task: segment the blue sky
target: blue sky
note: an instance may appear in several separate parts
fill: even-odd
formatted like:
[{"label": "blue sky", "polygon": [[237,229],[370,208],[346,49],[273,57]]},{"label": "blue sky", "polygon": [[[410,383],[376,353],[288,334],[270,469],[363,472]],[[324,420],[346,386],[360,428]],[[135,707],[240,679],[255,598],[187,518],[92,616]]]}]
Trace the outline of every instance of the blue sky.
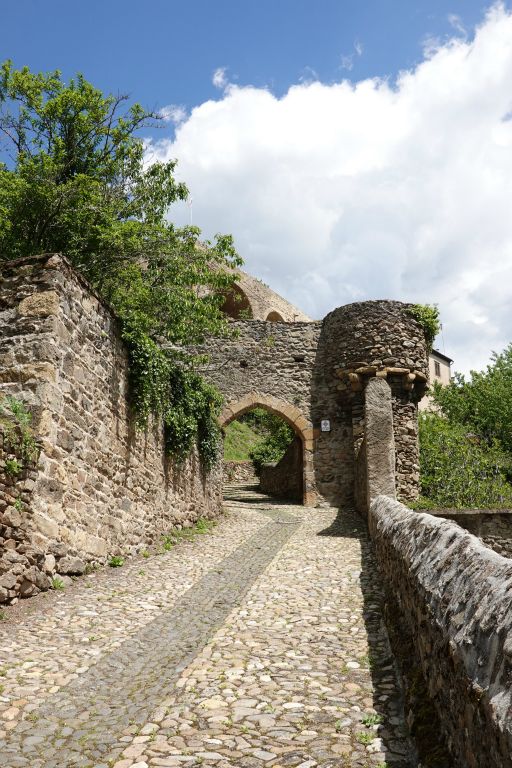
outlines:
[{"label": "blue sky", "polygon": [[128,93],[147,107],[161,107],[171,102],[192,107],[218,95],[211,81],[212,71],[226,66],[231,82],[269,88],[280,96],[293,84],[315,75],[323,82],[332,82],[344,77],[354,80],[377,76],[393,78],[399,70],[411,68],[421,60],[423,45],[427,38],[445,38],[453,33],[454,24],[460,23],[469,30],[482,18],[485,4],[478,0],[293,0],[130,0],[5,0],[1,3],[2,33],[2,59],[12,58],[16,66],[26,65],[37,71],[60,69],[66,78],[78,71],[103,90]]},{"label": "blue sky", "polygon": [[512,283],[512,0],[485,3],[475,0],[272,0],[237,1],[111,0],[2,0],[1,58],[38,71],[61,70],[66,79],[79,71],[103,91],[127,93],[148,108],[165,109],[169,119],[153,137],[148,136],[148,157],[154,160],[178,159],[177,176],[189,185],[193,206],[180,205],[169,213],[178,224],[192,219],[209,238],[219,231],[232,233],[247,269],[316,319],[339,305],[368,299],[385,298],[439,304],[445,336],[437,345],[454,359],[458,371],[484,367],[492,350],[501,351],[512,339],[511,287]]}]

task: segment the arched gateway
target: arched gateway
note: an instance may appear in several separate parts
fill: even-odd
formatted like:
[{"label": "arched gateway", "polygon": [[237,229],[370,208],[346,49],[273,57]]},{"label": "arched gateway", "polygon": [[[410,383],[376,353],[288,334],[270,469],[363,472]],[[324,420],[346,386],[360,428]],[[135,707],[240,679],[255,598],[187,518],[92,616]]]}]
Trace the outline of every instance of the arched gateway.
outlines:
[{"label": "arched gateway", "polygon": [[224,428],[232,421],[247,412],[255,408],[262,408],[282,418],[291,426],[301,443],[302,499],[303,504],[307,506],[314,506],[316,502],[316,495],[309,487],[308,481],[313,472],[313,428],[311,423],[301,412],[297,407],[285,401],[273,396],[253,391],[239,399],[228,403],[219,417],[220,426]]},{"label": "arched gateway", "polygon": [[261,407],[279,415],[290,424],[301,441],[303,465],[303,501],[307,506],[328,505],[365,507],[365,474],[366,458],[365,423],[366,388],[372,378],[382,379],[389,385],[393,418],[395,474],[398,497],[406,501],[416,498],[418,491],[418,436],[417,403],[424,393],[427,380],[427,353],[423,329],[410,313],[408,305],[399,302],[370,301],[338,308],[321,321],[302,321],[274,322],[258,317],[230,320],[236,333],[227,338],[209,339],[197,352],[206,354],[208,362],[200,372],[222,392],[226,405],[220,419],[223,426],[250,409]]}]

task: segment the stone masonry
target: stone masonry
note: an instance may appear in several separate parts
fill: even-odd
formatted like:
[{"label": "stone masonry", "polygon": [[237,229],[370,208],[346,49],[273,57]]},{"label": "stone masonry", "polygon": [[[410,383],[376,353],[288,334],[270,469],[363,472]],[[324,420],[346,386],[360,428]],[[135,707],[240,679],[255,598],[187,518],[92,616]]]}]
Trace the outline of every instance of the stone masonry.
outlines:
[{"label": "stone masonry", "polygon": [[[232,339],[213,339],[199,351],[209,354],[209,362],[201,373],[218,387],[224,396],[226,404],[221,423],[226,424],[252,407],[261,406],[279,414],[291,424],[303,444],[303,500],[308,505],[350,505],[360,501],[361,510],[366,511],[365,501],[355,493],[357,464],[365,433],[364,403],[366,386],[372,378],[381,378],[390,385],[395,449],[394,460],[398,496],[407,501],[417,497],[419,480],[417,405],[427,386],[427,355],[423,331],[407,311],[408,305],[397,302],[370,301],[339,308],[328,315],[323,321],[279,323],[260,320],[233,320],[235,335]],[[329,420],[329,431],[321,431],[322,420]]]},{"label": "stone masonry", "polygon": [[0,489],[0,599],[10,599],[20,594],[31,594],[46,586],[49,577],[83,572],[87,563],[104,562],[109,555],[138,551],[174,526],[191,525],[199,516],[212,517],[219,513],[221,498],[221,471],[205,477],[196,455],[178,469],[165,456],[161,429],[155,424],[143,434],[136,432],[129,412],[127,359],[114,316],[61,257],[48,255],[3,265],[0,292],[0,395],[11,394],[23,400],[32,411],[34,431],[40,441],[40,455],[38,464],[14,487],[5,473]]},{"label": "stone masonry", "polygon": [[510,768],[512,764],[512,689],[511,685],[512,579],[512,561],[496,553],[451,521],[410,510],[388,497],[378,496],[371,505],[369,524],[389,608],[401,644],[407,645],[408,663],[421,673],[426,682],[428,697],[435,707],[455,768]]}]

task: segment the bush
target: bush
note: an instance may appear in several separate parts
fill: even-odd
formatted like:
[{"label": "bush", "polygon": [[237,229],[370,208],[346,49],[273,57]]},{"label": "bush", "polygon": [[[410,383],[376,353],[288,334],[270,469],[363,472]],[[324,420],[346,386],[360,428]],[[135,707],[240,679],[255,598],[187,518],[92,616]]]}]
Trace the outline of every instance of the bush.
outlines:
[{"label": "bush", "polygon": [[420,466],[422,499],[417,508],[437,507],[472,508],[506,507],[512,505],[512,486],[505,480],[510,468],[510,458],[495,441],[490,445],[468,431],[466,427],[460,424],[452,423],[439,414],[422,414],[420,418]]},{"label": "bush", "polygon": [[294,437],[294,431],[288,424],[279,417],[269,414],[273,420],[268,422],[271,430],[267,437],[255,448],[249,454],[252,460],[257,473],[259,473],[263,464],[270,463],[276,463],[280,461]]}]

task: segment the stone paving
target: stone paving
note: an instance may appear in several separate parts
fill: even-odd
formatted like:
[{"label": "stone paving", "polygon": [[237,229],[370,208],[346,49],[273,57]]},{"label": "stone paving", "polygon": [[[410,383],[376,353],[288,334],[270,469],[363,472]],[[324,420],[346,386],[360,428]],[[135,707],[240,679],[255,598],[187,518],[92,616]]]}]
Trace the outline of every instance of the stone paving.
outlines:
[{"label": "stone paving", "polygon": [[380,612],[380,592],[364,527],[354,514],[285,505],[237,486],[227,492],[226,513],[210,535],[197,536],[160,555],[134,560],[117,571],[112,582],[95,573],[81,579],[56,600],[40,601],[40,607],[23,620],[0,623],[0,768],[158,768],[210,766],[217,768],[316,768],[381,768],[395,766],[409,768],[418,765],[404,725],[400,692]]}]

